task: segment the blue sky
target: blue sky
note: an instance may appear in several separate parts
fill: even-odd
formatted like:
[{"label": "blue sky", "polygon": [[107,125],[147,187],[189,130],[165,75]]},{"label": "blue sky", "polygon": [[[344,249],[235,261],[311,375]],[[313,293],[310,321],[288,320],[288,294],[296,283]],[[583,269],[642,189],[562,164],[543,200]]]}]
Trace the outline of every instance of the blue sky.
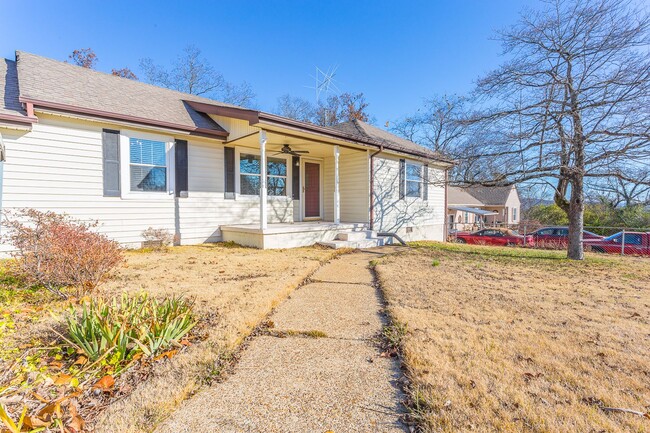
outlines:
[{"label": "blue sky", "polygon": [[0,55],[13,59],[16,48],[64,61],[75,48],[93,47],[99,58],[98,69],[106,71],[127,66],[139,74],[139,59],[149,57],[159,64],[170,63],[188,43],[198,46],[208,60],[232,82],[249,81],[257,95],[257,107],[264,110],[272,109],[280,95],[288,93],[314,100],[313,77],[317,66],[323,69],[338,66],[336,84],[341,91],[364,92],[369,103],[369,111],[380,125],[416,110],[424,98],[437,94],[468,92],[479,76],[501,63],[499,42],[490,39],[494,30],[515,22],[522,7],[538,3],[526,0],[476,0],[405,2],[369,1],[267,1],[144,2],[132,1],[24,1],[0,0],[0,16],[17,18],[4,20],[0,30]]}]

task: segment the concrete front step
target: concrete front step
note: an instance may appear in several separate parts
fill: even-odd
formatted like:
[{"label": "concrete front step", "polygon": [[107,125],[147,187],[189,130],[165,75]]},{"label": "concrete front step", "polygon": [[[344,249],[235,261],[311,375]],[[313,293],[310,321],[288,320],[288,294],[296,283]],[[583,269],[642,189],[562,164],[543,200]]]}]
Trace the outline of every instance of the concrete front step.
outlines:
[{"label": "concrete front step", "polygon": [[389,238],[366,238],[368,239],[354,240],[339,240],[327,241],[319,242],[319,244],[336,249],[343,248],[361,249],[366,248],[370,248],[387,245],[391,243]]},{"label": "concrete front step", "polygon": [[362,231],[355,231],[343,232],[339,233],[335,236],[335,240],[346,241],[358,241],[375,238],[377,237],[375,231],[364,230]]}]

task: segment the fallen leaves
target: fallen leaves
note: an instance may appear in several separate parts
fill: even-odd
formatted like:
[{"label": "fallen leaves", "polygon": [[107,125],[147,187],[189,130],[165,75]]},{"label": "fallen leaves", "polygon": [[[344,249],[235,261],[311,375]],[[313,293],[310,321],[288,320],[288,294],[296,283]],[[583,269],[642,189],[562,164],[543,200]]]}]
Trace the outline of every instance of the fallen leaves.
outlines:
[{"label": "fallen leaves", "polygon": [[115,380],[113,376],[109,375],[105,375],[99,380],[94,384],[92,388],[96,390],[100,390],[104,392],[110,392],[115,384]]}]

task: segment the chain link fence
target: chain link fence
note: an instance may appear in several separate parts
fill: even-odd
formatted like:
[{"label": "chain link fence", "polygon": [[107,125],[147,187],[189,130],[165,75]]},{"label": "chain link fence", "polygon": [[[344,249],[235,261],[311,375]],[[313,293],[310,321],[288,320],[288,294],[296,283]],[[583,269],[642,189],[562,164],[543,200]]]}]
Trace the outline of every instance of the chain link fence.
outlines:
[{"label": "chain link fence", "polygon": [[[542,249],[566,250],[568,242],[568,226],[559,226],[543,225],[536,222],[523,221],[518,224],[488,224],[478,221],[473,223],[451,222],[446,223],[447,242],[453,242],[480,245],[513,246]],[[607,254],[613,254],[650,257],[650,227],[635,228],[629,227],[585,226],[583,233],[583,244],[585,251]]]}]

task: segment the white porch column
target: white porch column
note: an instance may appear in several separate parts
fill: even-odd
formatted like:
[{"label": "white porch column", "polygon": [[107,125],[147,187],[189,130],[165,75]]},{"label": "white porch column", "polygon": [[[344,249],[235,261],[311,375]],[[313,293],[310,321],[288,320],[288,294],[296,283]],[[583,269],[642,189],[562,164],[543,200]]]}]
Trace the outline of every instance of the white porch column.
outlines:
[{"label": "white porch column", "polygon": [[334,223],[339,224],[340,222],[340,204],[339,181],[339,147],[337,144],[334,148]]},{"label": "white porch column", "polygon": [[267,174],[266,151],[267,138],[265,130],[261,130],[259,135],[260,153],[260,193],[259,191],[260,199],[260,229],[265,230],[267,227],[268,212],[267,205]]}]

